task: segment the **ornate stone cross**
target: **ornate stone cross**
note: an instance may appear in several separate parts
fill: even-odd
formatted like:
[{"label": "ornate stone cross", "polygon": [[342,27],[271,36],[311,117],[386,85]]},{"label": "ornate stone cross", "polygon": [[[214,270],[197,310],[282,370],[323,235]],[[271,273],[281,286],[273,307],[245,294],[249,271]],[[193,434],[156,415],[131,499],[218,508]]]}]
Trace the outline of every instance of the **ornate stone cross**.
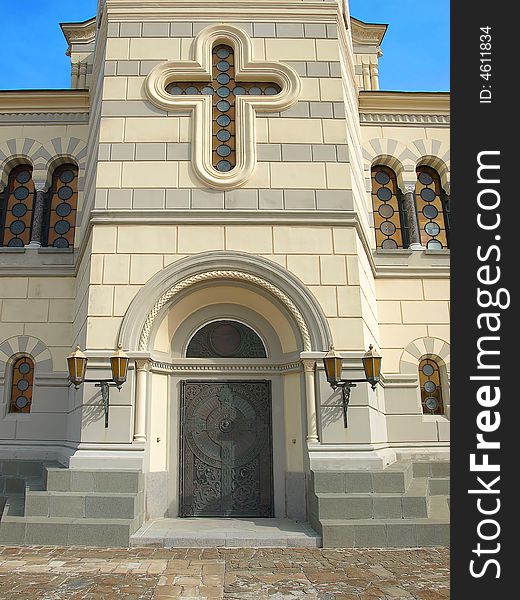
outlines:
[{"label": "ornate stone cross", "polygon": [[242,186],[251,175],[256,165],[255,110],[270,111],[279,111],[287,108],[297,101],[301,88],[301,82],[295,70],[281,63],[252,61],[251,41],[243,31],[235,27],[223,25],[212,25],[201,31],[195,39],[192,48],[193,61],[171,61],[155,67],[147,77],[145,87],[148,98],[157,106],[168,111],[191,111],[193,115],[191,133],[193,169],[201,181],[210,187],[220,189],[232,189]]}]

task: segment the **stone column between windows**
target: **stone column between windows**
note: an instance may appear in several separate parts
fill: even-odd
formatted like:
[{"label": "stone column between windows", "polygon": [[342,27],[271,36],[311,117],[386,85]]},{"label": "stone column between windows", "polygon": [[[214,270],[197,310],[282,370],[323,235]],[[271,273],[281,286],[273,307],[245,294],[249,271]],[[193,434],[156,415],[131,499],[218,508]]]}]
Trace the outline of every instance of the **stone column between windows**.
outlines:
[{"label": "stone column between windows", "polygon": [[406,191],[403,195],[403,202],[408,226],[409,238],[409,250],[420,251],[427,249],[421,244],[421,239],[416,207],[415,198],[415,183],[408,183],[404,185]]},{"label": "stone column between windows", "polygon": [[38,248],[42,246],[43,220],[45,197],[45,182],[34,180],[35,190],[35,198],[30,242],[27,247],[32,248]]},{"label": "stone column between windows", "polygon": [[135,363],[136,371],[136,386],[135,405],[134,428],[134,433],[133,440],[136,442],[146,442],[146,406],[149,365],[150,365],[149,360],[136,359]]},{"label": "stone column between windows", "polygon": [[319,440],[317,430],[316,403],[315,384],[315,371],[316,361],[313,359],[302,359],[305,376],[305,389],[306,399],[307,421],[307,442],[312,443],[317,443]]}]

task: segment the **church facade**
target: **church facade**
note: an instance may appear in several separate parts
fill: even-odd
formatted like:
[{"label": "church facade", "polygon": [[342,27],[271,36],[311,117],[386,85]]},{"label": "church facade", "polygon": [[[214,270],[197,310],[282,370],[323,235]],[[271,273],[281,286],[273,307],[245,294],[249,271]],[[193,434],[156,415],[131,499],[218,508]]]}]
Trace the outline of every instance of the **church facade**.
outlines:
[{"label": "church facade", "polygon": [[[347,0],[235,2],[225,17],[218,1],[100,0],[97,17],[82,23],[62,23],[71,62],[71,90],[0,91],[0,495],[4,503],[0,542],[125,545],[144,521],[166,517],[283,518],[309,522],[328,546],[442,545],[447,542],[450,408],[449,377],[449,94],[379,91],[378,71],[385,25],[364,23],[350,16]],[[340,391],[327,384],[322,359],[332,344],[343,356],[343,379],[363,379],[362,357],[371,344],[382,357],[382,378],[374,391],[365,382],[353,387],[347,411]],[[119,391],[111,387],[108,411],[96,381],[110,378],[110,358],[120,345],[130,359],[127,379]],[[76,389],[68,380],[67,357],[78,345],[88,359],[86,381]]]}]

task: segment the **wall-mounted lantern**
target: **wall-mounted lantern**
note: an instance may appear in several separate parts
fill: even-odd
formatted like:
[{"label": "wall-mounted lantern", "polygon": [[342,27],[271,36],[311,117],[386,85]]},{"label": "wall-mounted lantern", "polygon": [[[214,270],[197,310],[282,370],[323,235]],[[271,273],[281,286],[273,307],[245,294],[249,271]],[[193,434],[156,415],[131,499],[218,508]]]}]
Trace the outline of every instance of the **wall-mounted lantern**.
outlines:
[{"label": "wall-mounted lantern", "polygon": [[127,375],[129,359],[120,345],[114,355],[110,357],[110,362],[112,374],[112,379],[85,379],[87,364],[88,360],[78,345],[75,351],[67,357],[69,379],[77,390],[83,382],[96,383],[95,387],[100,387],[104,409],[105,419],[105,428],[108,428],[109,410],[109,387],[115,387],[119,390],[126,381]]},{"label": "wall-mounted lantern", "polygon": [[375,352],[372,345],[369,346],[369,350],[363,356],[362,361],[365,374],[365,379],[353,379],[347,380],[341,378],[343,357],[331,346],[329,352],[324,356],[323,361],[327,380],[333,390],[341,386],[342,392],[344,423],[345,428],[348,428],[347,413],[351,392],[351,388],[356,387],[356,383],[368,382],[374,391],[380,380],[382,357]]}]

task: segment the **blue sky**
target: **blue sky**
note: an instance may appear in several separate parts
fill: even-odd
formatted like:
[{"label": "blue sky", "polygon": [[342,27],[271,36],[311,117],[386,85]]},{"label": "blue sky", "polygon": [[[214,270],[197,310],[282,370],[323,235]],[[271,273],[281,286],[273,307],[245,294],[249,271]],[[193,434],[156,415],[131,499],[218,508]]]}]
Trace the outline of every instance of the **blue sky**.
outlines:
[{"label": "blue sky", "polygon": [[[390,25],[383,43],[383,57],[380,63],[380,80],[382,89],[411,91],[448,91],[449,84],[449,0],[438,0],[420,3],[415,0],[351,0],[351,14],[362,21],[386,23]],[[67,88],[70,84],[70,67],[65,53],[66,43],[59,26],[59,22],[86,20],[94,15],[97,4],[96,0],[0,0],[2,12],[2,51],[0,55],[0,89],[43,88]]]}]

